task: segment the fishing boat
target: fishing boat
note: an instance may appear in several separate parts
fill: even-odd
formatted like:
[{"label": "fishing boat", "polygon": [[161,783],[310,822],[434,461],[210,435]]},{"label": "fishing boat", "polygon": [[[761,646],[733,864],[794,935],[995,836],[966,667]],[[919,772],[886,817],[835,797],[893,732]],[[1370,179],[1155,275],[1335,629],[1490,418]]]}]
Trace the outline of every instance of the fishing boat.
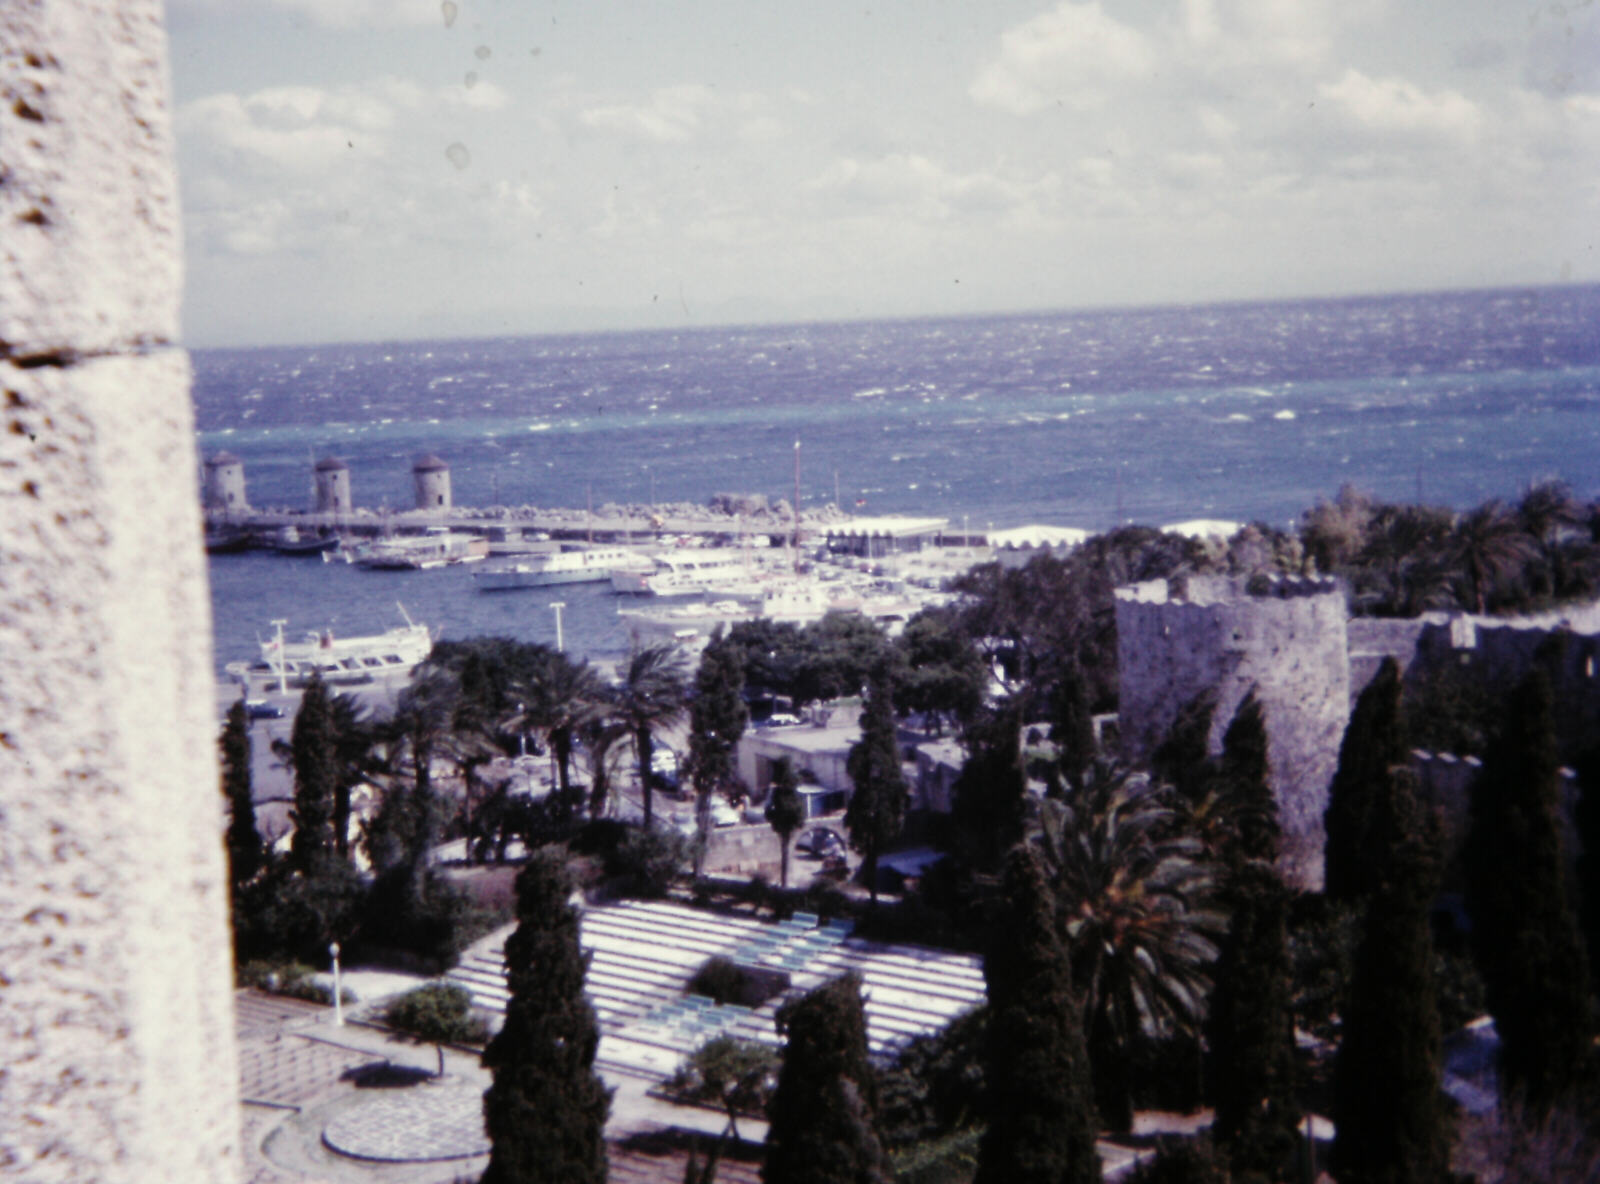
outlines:
[{"label": "fishing boat", "polygon": [[283,619],[274,621],[275,635],[259,644],[261,657],[256,661],[229,663],[224,670],[249,694],[304,687],[314,674],[330,685],[362,684],[409,675],[430,655],[434,642],[427,626],[413,622],[402,606],[398,606],[406,623],[376,635],[336,637],[330,629],[305,634],[302,641],[285,640]]},{"label": "fishing boat", "polygon": [[317,556],[333,551],[340,546],[339,536],[332,534],[302,534],[295,525],[290,524],[282,527],[278,532],[272,545],[279,554],[294,557],[304,557]]},{"label": "fishing boat", "polygon": [[624,547],[600,547],[533,555],[473,572],[473,579],[481,591],[494,591],[611,580],[615,572],[651,572],[655,566],[651,558],[639,551]]}]

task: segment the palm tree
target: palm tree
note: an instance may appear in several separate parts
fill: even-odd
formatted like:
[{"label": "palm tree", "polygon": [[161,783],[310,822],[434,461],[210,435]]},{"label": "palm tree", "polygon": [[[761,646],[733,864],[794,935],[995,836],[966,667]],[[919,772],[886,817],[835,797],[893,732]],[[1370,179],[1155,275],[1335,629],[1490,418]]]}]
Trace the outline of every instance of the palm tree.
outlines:
[{"label": "palm tree", "polygon": [[507,723],[521,731],[531,727],[545,735],[556,764],[558,800],[563,816],[570,818],[574,805],[570,776],[571,757],[575,740],[580,729],[603,711],[604,689],[598,675],[586,661],[575,663],[563,653],[543,648],[532,663],[513,681],[511,693],[519,699],[518,710]]},{"label": "palm tree", "polygon": [[611,711],[614,707],[614,696],[607,696],[604,711],[589,718],[578,731],[587,757],[591,786],[588,810],[590,818],[596,819],[605,816],[610,796],[610,788],[621,754],[620,742],[629,735],[629,728],[615,718]]},{"label": "palm tree", "polygon": [[1360,558],[1365,570],[1377,585],[1384,614],[1412,617],[1429,608],[1450,602],[1447,562],[1450,524],[1447,512],[1422,506],[1383,506],[1370,526]]},{"label": "palm tree", "polygon": [[1207,906],[1214,881],[1199,841],[1176,828],[1171,787],[1152,783],[1148,777],[1100,761],[1083,790],[1069,802],[1042,802],[1040,843],[1060,900],[1060,915],[1084,1009],[1086,1029],[1102,1118],[1114,1129],[1126,1129],[1132,1118],[1131,1096],[1122,1071],[1128,1045],[1136,1039],[1196,1032],[1204,1017],[1210,967],[1219,950],[1215,940],[1225,927],[1223,918]]},{"label": "palm tree", "polygon": [[614,709],[617,720],[625,725],[633,736],[638,761],[646,829],[653,821],[652,799],[653,785],[652,760],[654,731],[680,722],[685,710],[687,663],[682,651],[669,642],[632,649],[616,698]]},{"label": "palm tree", "polygon": [[1451,550],[1453,558],[1463,568],[1471,598],[1479,614],[1486,613],[1487,594],[1497,579],[1529,557],[1533,549],[1533,542],[1521,528],[1516,519],[1498,499],[1492,499],[1458,519],[1453,532]]}]

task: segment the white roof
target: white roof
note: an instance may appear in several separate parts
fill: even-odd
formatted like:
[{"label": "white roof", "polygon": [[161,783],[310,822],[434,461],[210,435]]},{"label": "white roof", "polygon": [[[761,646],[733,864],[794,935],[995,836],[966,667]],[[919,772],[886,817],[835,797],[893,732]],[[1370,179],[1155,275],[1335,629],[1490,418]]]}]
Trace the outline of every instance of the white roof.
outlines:
[{"label": "white roof", "polygon": [[823,528],[828,535],[876,535],[905,536],[936,532],[948,527],[949,519],[939,517],[886,516],[870,517],[853,517],[845,521],[829,523]]},{"label": "white roof", "polygon": [[989,544],[998,547],[1032,548],[1061,546],[1068,547],[1080,544],[1090,537],[1090,532],[1079,528],[1034,524],[988,533]]},{"label": "white roof", "polygon": [[1160,528],[1164,533],[1172,533],[1198,539],[1210,537],[1226,540],[1230,538],[1243,528],[1241,523],[1226,520],[1208,519],[1194,519],[1182,522],[1165,525]]}]

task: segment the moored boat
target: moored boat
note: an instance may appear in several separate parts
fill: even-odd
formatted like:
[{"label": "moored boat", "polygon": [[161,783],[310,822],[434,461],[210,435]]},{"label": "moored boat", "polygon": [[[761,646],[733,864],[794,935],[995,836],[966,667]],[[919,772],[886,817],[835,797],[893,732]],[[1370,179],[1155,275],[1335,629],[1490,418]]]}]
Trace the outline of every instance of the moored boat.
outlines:
[{"label": "moored boat", "polygon": [[616,571],[611,575],[611,586],[617,593],[660,596],[685,596],[701,594],[718,583],[724,583],[747,565],[745,556],[736,551],[711,549],[688,549],[680,553],[657,556],[653,569],[646,571]]},{"label": "moored boat", "polygon": [[361,684],[401,676],[407,677],[430,655],[434,641],[427,626],[413,622],[401,607],[406,624],[369,636],[335,637],[331,629],[307,633],[302,641],[287,641],[283,634],[283,620],[275,621],[275,637],[259,643],[261,656],[257,661],[229,663],[224,669],[248,694],[304,687],[314,674],[333,685]]},{"label": "moored boat", "polygon": [[481,591],[507,590],[586,582],[597,582],[612,579],[614,573],[645,572],[655,569],[650,557],[634,549],[622,547],[602,547],[534,555],[474,572],[474,580]]}]

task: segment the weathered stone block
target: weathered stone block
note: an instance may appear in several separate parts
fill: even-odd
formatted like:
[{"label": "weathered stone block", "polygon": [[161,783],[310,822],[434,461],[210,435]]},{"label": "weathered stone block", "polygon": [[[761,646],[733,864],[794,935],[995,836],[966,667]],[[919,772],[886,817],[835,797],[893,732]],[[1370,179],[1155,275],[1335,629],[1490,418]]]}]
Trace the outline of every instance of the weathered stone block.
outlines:
[{"label": "weathered stone block", "polygon": [[93,355],[177,340],[182,277],[178,201],[167,97],[165,39],[158,0],[79,0],[73,3],[11,0],[0,7],[0,251],[0,356],[30,358]]}]

